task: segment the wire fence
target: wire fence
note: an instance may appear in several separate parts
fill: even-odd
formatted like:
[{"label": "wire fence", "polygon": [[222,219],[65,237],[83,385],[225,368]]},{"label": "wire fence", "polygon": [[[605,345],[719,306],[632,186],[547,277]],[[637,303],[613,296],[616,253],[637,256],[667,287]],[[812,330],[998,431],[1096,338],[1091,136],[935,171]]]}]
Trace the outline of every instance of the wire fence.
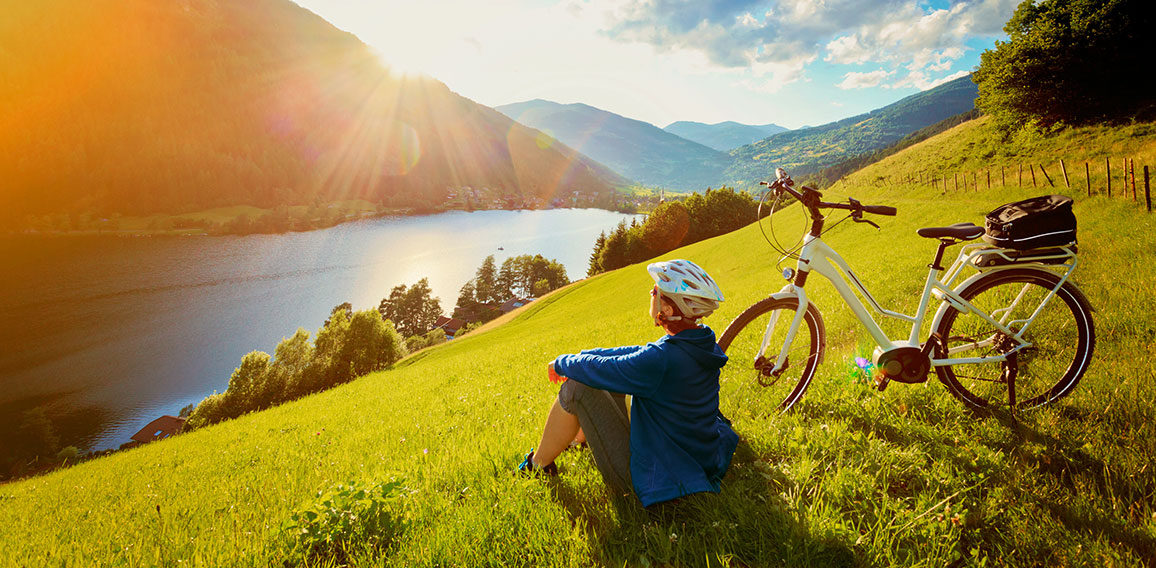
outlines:
[{"label": "wire fence", "polygon": [[1044,187],[1057,187],[1061,183],[1068,189],[1084,189],[1088,196],[1103,195],[1139,201],[1141,189],[1148,213],[1152,212],[1149,166],[1144,165],[1138,178],[1134,159],[1124,158],[1114,164],[1111,158],[1105,158],[1102,163],[1083,162],[1083,176],[1079,176],[1078,165],[1076,172],[1069,172],[1068,165],[1063,159],[1047,166],[1053,170],[1050,174],[1044,163],[1024,163],[964,171],[924,171],[911,172],[898,176],[878,176],[866,180],[861,177],[851,179],[852,185],[872,185],[879,186],[903,184],[919,184],[945,191],[979,191],[983,188],[990,189],[995,185],[999,187],[1039,188]]}]

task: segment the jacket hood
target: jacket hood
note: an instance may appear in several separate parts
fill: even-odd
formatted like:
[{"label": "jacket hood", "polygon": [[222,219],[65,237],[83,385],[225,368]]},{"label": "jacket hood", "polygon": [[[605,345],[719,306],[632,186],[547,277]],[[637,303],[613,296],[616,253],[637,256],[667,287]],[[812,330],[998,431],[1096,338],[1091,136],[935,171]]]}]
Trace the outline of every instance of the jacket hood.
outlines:
[{"label": "jacket hood", "polygon": [[713,330],[705,325],[698,328],[681,331],[677,335],[664,337],[663,340],[677,346],[705,368],[712,369],[720,369],[725,365],[728,359],[717,344]]}]

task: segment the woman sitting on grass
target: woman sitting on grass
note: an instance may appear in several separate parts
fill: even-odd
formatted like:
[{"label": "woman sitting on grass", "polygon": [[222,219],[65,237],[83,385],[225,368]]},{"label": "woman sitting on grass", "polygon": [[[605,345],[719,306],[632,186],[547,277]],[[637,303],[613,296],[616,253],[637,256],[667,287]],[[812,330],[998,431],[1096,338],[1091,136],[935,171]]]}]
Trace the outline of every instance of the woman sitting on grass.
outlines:
[{"label": "woman sitting on grass", "polygon": [[[648,345],[586,350],[578,354],[560,356],[547,366],[550,380],[562,383],[559,394],[548,415],[540,444],[525,457],[519,471],[556,474],[555,458],[573,442],[585,437],[600,472],[616,494],[627,495],[632,488],[644,507],[700,492],[718,492],[739,439],[719,410],[719,371],[728,360],[717,345],[713,331],[697,321],[715,311],[724,296],[715,283],[700,267],[683,259],[649,265],[647,269],[656,283],[651,291],[650,318],[668,334]],[[631,413],[627,414],[624,395],[632,395]]]}]

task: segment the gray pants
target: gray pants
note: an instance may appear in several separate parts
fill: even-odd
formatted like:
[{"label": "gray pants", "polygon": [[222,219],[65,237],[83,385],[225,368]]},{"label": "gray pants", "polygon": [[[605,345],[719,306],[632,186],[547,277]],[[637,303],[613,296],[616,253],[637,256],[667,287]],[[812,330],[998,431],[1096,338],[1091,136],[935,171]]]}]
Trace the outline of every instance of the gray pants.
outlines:
[{"label": "gray pants", "polygon": [[632,493],[630,467],[630,424],[624,396],[589,387],[574,380],[567,380],[562,384],[558,397],[559,404],[566,411],[577,416],[596,464],[604,479],[619,496]]}]

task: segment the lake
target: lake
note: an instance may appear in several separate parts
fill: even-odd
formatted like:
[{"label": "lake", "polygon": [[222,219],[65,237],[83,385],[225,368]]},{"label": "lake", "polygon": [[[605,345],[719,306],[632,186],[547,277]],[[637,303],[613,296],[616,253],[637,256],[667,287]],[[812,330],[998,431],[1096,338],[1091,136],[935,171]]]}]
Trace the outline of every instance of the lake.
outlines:
[{"label": "lake", "polygon": [[15,421],[24,410],[43,404],[56,424],[64,443],[97,450],[118,446],[153,418],[171,413],[227,387],[230,374],[249,350],[272,352],[277,343],[301,326],[313,335],[336,305],[350,301],[356,310],[375,308],[396,284],[411,285],[426,276],[445,313],[451,313],[462,285],[472,277],[487,255],[494,254],[498,263],[510,256],[536,253],[563,263],[571,280],[584,277],[596,237],[632,216],[595,209],[562,209],[538,211],[477,211],[363,221],[312,232],[234,237],[0,237],[0,323],[0,418],[0,441],[14,434]]}]

